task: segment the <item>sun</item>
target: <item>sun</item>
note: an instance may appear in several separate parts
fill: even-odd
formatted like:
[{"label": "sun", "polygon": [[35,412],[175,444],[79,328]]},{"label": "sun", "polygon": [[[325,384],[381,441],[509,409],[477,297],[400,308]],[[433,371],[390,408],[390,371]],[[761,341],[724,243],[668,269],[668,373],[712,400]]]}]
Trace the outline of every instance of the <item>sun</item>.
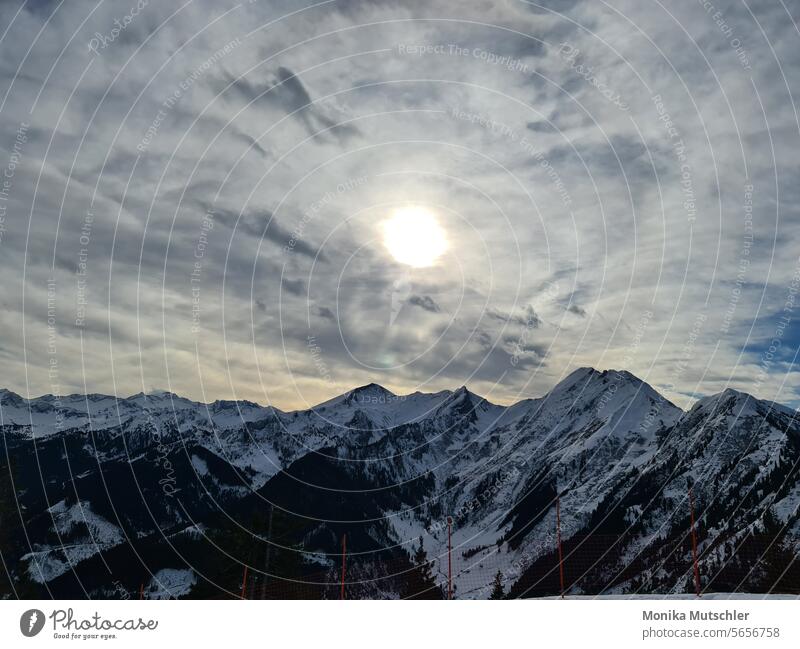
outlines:
[{"label": "sun", "polygon": [[435,264],[448,248],[448,241],[444,230],[439,224],[435,215],[426,208],[414,206],[397,209],[383,224],[383,240],[386,247],[397,262],[416,268],[428,267]]}]

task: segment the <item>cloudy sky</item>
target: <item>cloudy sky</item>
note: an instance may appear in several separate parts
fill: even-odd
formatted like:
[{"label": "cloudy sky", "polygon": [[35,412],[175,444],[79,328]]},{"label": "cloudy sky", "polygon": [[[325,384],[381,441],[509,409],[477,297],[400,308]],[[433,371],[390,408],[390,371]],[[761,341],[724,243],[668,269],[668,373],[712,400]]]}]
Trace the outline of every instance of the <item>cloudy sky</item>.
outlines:
[{"label": "cloudy sky", "polygon": [[[242,398],[286,408],[304,407],[372,380],[399,392],[467,387],[499,403],[542,394],[576,366],[629,369],[681,405],[729,386],[800,406],[796,357],[800,340],[800,122],[796,103],[800,82],[800,2],[614,0],[480,1],[287,0],[154,2],[10,0],[0,4],[0,357],[3,386],[25,395],[95,391],[122,395],[162,388],[198,399]],[[385,222],[400,209],[433,216],[447,248],[422,268],[401,262],[385,240]],[[425,251],[437,232],[421,226],[409,235]]]}]

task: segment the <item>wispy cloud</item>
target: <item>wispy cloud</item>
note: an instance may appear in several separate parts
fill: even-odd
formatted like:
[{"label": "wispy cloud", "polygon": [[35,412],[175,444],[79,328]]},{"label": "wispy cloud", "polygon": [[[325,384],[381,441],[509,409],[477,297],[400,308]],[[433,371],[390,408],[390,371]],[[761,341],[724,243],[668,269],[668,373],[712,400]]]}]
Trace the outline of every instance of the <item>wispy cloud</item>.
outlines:
[{"label": "wispy cloud", "polygon": [[[379,381],[400,391],[468,385],[501,401],[541,394],[574,366],[627,367],[679,401],[701,384],[711,391],[730,385],[788,403],[800,398],[800,380],[788,343],[765,365],[798,271],[800,195],[797,185],[800,131],[794,107],[800,80],[798,34],[784,3],[719,4],[728,31],[697,3],[656,4],[625,0],[610,5],[578,0],[548,3],[352,2],[301,5],[283,0],[227,5],[203,0],[182,7],[150,2],[107,47],[90,50],[89,42],[130,12],[130,1],[0,6],[0,106],[0,174],[12,168],[0,207],[0,321],[5,383],[17,392],[140,390],[155,385],[198,398],[234,396],[291,407],[322,401],[334,389],[307,351],[311,334],[336,386]],[[423,203],[435,212],[449,239],[449,252],[431,269],[398,266],[383,246],[380,224],[394,206]]]}]

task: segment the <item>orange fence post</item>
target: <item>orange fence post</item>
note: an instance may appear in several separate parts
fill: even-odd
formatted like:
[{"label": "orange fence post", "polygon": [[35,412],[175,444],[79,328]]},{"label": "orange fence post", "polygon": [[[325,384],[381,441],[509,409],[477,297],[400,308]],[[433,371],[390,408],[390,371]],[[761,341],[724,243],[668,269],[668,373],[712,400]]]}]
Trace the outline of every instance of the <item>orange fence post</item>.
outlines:
[{"label": "orange fence post", "polygon": [[341,584],[341,588],[340,599],[343,600],[345,599],[345,585],[346,563],[346,532],[342,539],[342,561]]},{"label": "orange fence post", "polygon": [[562,550],[560,520],[560,498],[558,495],[556,498],[557,538],[559,564],[560,584],[561,598],[564,599],[564,594],[565,590],[564,583],[563,558]]},{"label": "orange fence post", "polygon": [[242,599],[246,599],[246,594],[247,576],[248,570],[246,565],[245,564],[243,574],[243,578],[241,590],[241,594],[240,598]]},{"label": "orange fence post", "polygon": [[452,517],[448,515],[447,519],[448,529],[448,599],[453,599],[452,576],[452,545],[451,541],[452,525]]},{"label": "orange fence post", "polygon": [[694,508],[692,488],[689,486],[688,493],[690,512],[691,538],[692,542],[692,551],[693,567],[695,587],[697,598],[701,597],[701,590],[699,569],[697,551],[696,527],[694,513]]}]

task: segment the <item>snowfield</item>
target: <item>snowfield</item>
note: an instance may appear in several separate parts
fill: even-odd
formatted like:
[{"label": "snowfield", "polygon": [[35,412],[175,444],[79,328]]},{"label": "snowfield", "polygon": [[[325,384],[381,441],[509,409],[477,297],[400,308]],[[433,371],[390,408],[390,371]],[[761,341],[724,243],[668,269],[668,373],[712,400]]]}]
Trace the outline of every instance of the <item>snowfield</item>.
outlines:
[{"label": "snowfield", "polygon": [[[266,545],[252,553],[266,563],[287,550],[302,556],[295,570],[327,570],[322,582],[337,583],[343,535],[347,536],[353,574],[371,575],[363,595],[408,596],[402,581],[413,572],[421,541],[438,592],[446,592],[449,545],[456,598],[486,598],[499,577],[505,596],[538,597],[559,593],[557,530],[562,540],[565,589],[576,596],[639,597],[628,593],[655,592],[654,597],[678,597],[694,591],[690,516],[695,518],[694,534],[703,589],[724,592],[800,592],[800,427],[794,410],[731,389],[698,401],[687,413],[665,399],[656,390],[626,371],[575,370],[546,395],[507,406],[496,405],[462,387],[453,391],[397,395],[372,383],[303,411],[287,412],[247,402],[221,401],[202,405],[163,391],[120,399],[101,395],[25,398],[0,390],[3,435],[20,476],[20,503],[31,532],[30,547],[17,558],[31,580],[45,584],[66,584],[99,558],[120,555],[130,537],[163,549],[153,570],[172,570],[182,556],[173,543],[192,543],[199,557],[215,556],[222,565],[231,559],[210,540],[216,535],[234,534],[261,520],[251,543]],[[196,585],[185,572],[163,572],[164,593],[191,594]],[[281,541],[270,546],[267,520],[273,513],[280,519]],[[125,588],[136,591],[143,576],[136,574]],[[120,561],[127,567],[141,561],[135,553]],[[449,540],[446,520],[454,521]]]}]

